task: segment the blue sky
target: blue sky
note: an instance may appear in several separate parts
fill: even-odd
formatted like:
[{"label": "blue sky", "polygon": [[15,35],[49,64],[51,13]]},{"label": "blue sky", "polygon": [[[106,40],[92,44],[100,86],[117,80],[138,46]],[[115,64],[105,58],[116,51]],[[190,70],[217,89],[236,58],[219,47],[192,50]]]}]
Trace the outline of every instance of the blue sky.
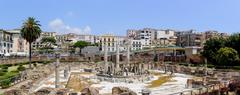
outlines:
[{"label": "blue sky", "polygon": [[233,33],[240,31],[240,0],[0,0],[0,28],[6,29],[10,29],[19,28],[23,22],[27,17],[32,16],[39,20],[41,24],[44,31],[55,31],[61,33],[67,33],[71,32],[82,33],[88,33],[95,34],[99,35],[107,33],[113,33],[117,35],[125,35],[127,29],[139,29],[147,27],[161,29],[170,29],[183,30],[194,29],[198,31],[217,30],[222,32]]}]

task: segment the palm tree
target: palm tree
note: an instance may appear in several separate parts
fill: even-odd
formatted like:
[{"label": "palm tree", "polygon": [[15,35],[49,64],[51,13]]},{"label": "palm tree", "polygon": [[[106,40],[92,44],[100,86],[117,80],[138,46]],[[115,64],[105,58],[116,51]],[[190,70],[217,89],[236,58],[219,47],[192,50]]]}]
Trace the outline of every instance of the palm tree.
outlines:
[{"label": "palm tree", "polygon": [[41,25],[40,26],[39,21],[35,20],[36,19],[32,17],[28,17],[28,19],[26,19],[26,20],[23,24],[21,31],[21,35],[29,44],[29,68],[31,68],[31,61],[32,53],[31,55],[32,51],[32,46],[31,48],[32,42],[33,42],[38,38],[40,37],[42,31],[40,27]]}]

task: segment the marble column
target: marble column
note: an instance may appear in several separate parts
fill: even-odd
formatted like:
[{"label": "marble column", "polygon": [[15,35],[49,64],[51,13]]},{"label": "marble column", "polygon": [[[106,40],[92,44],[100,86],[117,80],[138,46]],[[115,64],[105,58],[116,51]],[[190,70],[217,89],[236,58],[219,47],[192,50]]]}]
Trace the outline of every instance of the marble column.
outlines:
[{"label": "marble column", "polygon": [[128,66],[130,63],[130,40],[127,46],[127,61],[126,62]]},{"label": "marble column", "polygon": [[117,44],[116,48],[117,46],[116,50],[117,48],[116,53],[116,73],[119,69],[119,58],[120,60],[119,55],[119,42],[117,42]]},{"label": "marble column", "polygon": [[108,68],[108,54],[107,45],[105,43],[104,48],[104,67],[105,65],[104,69],[106,70],[104,70],[107,74]]}]

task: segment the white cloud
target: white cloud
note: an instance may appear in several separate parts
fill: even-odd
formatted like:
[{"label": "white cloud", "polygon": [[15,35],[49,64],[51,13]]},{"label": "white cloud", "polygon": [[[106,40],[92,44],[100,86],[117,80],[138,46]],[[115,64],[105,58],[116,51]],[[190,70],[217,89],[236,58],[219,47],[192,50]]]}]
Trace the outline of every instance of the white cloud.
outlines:
[{"label": "white cloud", "polygon": [[91,33],[91,29],[90,26],[87,26],[83,29],[81,29],[77,27],[73,27],[65,24],[61,19],[57,18],[58,19],[55,19],[49,22],[49,25],[48,25],[51,30],[56,32],[60,34],[74,33],[79,34],[89,34]]},{"label": "white cloud", "polygon": [[74,16],[75,16],[74,12],[70,11],[68,13],[67,11],[67,16],[73,17]]}]

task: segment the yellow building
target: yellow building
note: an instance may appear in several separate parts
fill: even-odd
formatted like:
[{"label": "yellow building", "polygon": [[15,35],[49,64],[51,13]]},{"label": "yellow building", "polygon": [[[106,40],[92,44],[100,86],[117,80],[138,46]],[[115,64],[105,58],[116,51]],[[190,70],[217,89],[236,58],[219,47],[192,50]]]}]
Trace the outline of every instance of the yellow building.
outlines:
[{"label": "yellow building", "polygon": [[120,51],[124,50],[124,47],[121,47],[123,43],[124,43],[126,38],[121,36],[115,36],[111,34],[107,34],[105,35],[99,36],[100,48],[101,51],[104,51],[104,46],[106,45],[109,53],[110,52],[115,52],[117,47],[117,41],[120,45],[120,48],[119,46]]}]

